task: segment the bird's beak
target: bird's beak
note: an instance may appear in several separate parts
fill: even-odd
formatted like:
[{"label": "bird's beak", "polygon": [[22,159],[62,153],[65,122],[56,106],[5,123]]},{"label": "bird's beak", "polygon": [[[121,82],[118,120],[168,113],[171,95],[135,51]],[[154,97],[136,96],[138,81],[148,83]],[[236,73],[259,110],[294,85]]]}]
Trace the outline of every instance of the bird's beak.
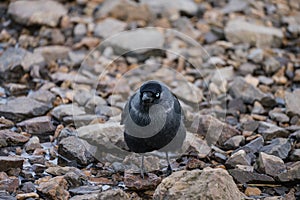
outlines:
[{"label": "bird's beak", "polygon": [[147,103],[151,103],[153,99],[151,93],[147,92],[144,92],[142,96],[142,102]]}]

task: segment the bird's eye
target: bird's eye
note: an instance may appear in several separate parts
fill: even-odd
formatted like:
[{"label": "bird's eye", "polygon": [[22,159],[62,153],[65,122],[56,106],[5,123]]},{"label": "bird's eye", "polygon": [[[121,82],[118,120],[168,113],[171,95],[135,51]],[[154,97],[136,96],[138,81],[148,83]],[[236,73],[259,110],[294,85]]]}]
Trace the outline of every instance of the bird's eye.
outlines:
[{"label": "bird's eye", "polygon": [[160,96],[160,93],[156,93],[155,96],[157,98],[161,97]]}]

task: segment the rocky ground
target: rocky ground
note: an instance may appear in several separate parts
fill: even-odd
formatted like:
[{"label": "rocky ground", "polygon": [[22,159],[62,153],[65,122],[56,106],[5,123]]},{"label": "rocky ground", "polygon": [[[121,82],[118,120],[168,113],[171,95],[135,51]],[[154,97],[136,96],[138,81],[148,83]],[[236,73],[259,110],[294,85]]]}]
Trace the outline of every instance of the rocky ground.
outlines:
[{"label": "rocky ground", "polygon": [[[282,199],[300,199],[300,10],[300,2],[296,0],[231,0],[227,1],[203,0],[139,0],[135,1],[119,0],[57,0],[31,1],[22,0],[18,1],[1,1],[0,8],[0,199],[70,199],[74,200],[93,199],[261,199],[269,200]],[[143,180],[137,173],[139,162],[138,155],[127,153],[122,134],[122,128],[119,124],[121,111],[127,99],[140,84],[147,79],[164,80],[178,97],[184,109],[188,133],[180,155],[171,159],[172,167],[176,172],[166,178],[166,160],[156,154],[146,155],[145,165],[150,174]],[[112,39],[104,40],[124,30],[133,30]],[[196,45],[201,44],[204,49]]]}]

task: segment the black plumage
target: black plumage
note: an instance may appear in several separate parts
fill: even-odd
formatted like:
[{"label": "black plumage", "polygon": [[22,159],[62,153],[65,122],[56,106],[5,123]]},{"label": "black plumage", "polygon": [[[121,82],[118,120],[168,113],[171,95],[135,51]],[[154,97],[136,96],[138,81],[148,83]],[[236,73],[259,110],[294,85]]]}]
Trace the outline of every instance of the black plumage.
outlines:
[{"label": "black plumage", "polygon": [[[127,145],[131,151],[138,153],[144,153],[156,150],[166,152],[166,155],[168,163],[168,170],[171,174],[171,168],[168,157],[168,151],[175,151],[181,147],[185,137],[186,131],[183,122],[183,118],[182,109],[178,100],[170,91],[167,86],[160,82],[156,81],[148,81],[143,84],[137,92],[133,95],[131,97],[125,106],[122,115],[121,124],[125,124],[124,138]],[[141,174],[144,175],[143,162],[143,154],[142,159]]]}]

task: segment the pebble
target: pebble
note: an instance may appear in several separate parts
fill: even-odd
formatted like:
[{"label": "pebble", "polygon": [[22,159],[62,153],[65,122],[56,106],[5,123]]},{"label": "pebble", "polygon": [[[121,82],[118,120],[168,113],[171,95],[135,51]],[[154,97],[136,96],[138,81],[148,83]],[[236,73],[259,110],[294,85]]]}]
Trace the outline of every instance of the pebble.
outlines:
[{"label": "pebble", "polygon": [[275,177],[282,172],[284,172],[286,169],[284,162],[281,158],[278,157],[273,155],[269,155],[263,152],[259,152],[259,157],[257,161],[257,169],[259,172],[267,174],[273,177]]},{"label": "pebble", "polygon": [[280,157],[282,159],[288,158],[287,157],[291,149],[291,145],[287,138],[277,138],[275,139],[273,139],[270,144],[265,146],[261,148],[261,151],[266,153],[269,154]]},{"label": "pebble", "polygon": [[96,24],[94,31],[94,35],[98,37],[101,37],[105,39],[118,33],[124,31],[127,25],[126,23],[113,18],[106,18],[106,19]]}]

